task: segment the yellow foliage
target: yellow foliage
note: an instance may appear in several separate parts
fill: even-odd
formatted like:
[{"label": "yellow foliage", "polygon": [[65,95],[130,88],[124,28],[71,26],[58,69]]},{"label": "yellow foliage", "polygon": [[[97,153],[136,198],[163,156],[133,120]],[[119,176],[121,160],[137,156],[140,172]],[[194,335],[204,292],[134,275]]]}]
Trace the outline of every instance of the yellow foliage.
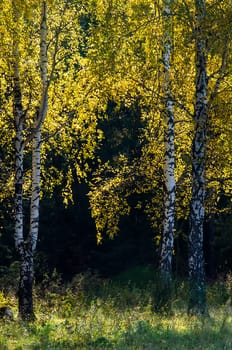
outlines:
[{"label": "yellow foliage", "polygon": [[[152,0],[88,1],[81,3],[50,0],[48,4],[48,73],[50,80],[48,113],[43,128],[42,161],[43,168],[42,187],[44,191],[52,192],[56,186],[63,186],[62,193],[66,205],[73,202],[72,191],[73,171],[80,181],[89,181],[88,177],[92,172],[92,163],[97,170],[92,175],[91,191],[89,195],[92,213],[96,223],[99,243],[104,231],[112,238],[118,231],[120,216],[130,214],[129,198],[133,194],[140,196],[134,207],[145,212],[154,228],[159,228],[162,221],[163,181],[162,169],[164,157],[163,137],[164,133],[164,121],[162,117],[161,75],[162,39],[160,7]],[[232,81],[231,38],[230,27],[232,12],[230,3],[208,1],[208,19],[203,28],[208,34],[208,39],[209,111],[206,174],[210,205],[207,210],[214,210],[222,193],[231,197],[232,189],[232,136],[231,89]],[[24,139],[26,139],[33,124],[40,98],[39,43],[40,1],[2,0],[0,4],[0,103],[1,148],[7,147],[8,151],[4,163],[10,164],[13,152],[11,144],[14,136],[12,110],[12,50],[13,40],[17,40],[19,54],[20,80],[25,121]],[[174,46],[170,71],[175,109],[175,133],[176,163],[175,174],[177,186],[176,217],[187,219],[191,186],[191,147],[194,125],[193,121],[195,89],[194,3],[188,0],[184,2],[174,2],[173,34]],[[96,152],[101,146],[104,135],[98,122],[111,117],[107,113],[107,104],[109,100],[131,109],[137,100],[142,126],[139,134],[140,156],[131,160],[127,154],[116,155],[110,163],[102,164],[96,157]],[[4,178],[1,182],[2,197],[6,183],[11,193],[14,187],[12,173],[6,177],[6,166],[4,172]],[[126,132],[115,132],[115,144],[120,145]],[[30,188],[29,171],[24,186],[26,191]],[[86,28],[81,26],[80,15],[84,18]],[[30,158],[30,152],[26,150],[26,155]],[[148,193],[151,199],[144,199]]]}]

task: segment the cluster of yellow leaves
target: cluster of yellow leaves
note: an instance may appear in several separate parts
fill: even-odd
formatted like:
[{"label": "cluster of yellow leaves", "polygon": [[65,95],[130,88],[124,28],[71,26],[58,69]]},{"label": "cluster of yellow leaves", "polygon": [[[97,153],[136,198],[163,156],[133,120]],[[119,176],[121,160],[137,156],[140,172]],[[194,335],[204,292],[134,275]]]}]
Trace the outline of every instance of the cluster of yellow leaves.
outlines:
[{"label": "cluster of yellow leaves", "polygon": [[[149,0],[96,0],[77,2],[50,0],[48,4],[48,75],[50,80],[48,113],[43,128],[42,162],[43,168],[42,190],[51,193],[57,185],[62,186],[62,194],[66,204],[72,202],[72,187],[74,171],[80,181],[85,180],[92,171],[92,163],[97,164],[96,151],[101,145],[104,135],[99,126],[99,120],[110,118],[107,114],[107,104],[110,99],[118,105],[122,104],[130,109],[138,99],[138,108],[143,125],[139,138],[141,154],[132,160],[125,154],[116,155],[110,163],[101,164],[92,177],[92,185],[90,195],[91,210],[96,223],[99,242],[102,232],[106,231],[110,236],[114,236],[117,232],[121,215],[128,215],[130,211],[129,197],[136,192],[140,197],[134,205],[144,211],[156,229],[162,221],[163,181],[162,169],[164,156],[163,140],[164,124],[162,117],[163,102],[160,81],[162,65],[162,39],[160,3]],[[209,114],[207,170],[207,188],[211,205],[208,210],[215,208],[218,200],[223,193],[231,197],[232,185],[231,136],[232,132],[231,105],[231,91],[232,81],[230,24],[232,17],[232,10],[229,2],[207,1],[209,15],[204,29],[208,34],[208,50],[209,96],[213,97],[210,103]],[[16,1],[10,2],[3,0],[0,5],[0,75],[1,79],[0,94],[0,110],[1,150],[8,149],[1,161],[8,164],[13,153],[12,140],[14,136],[12,110],[12,40],[15,33],[18,41],[20,62],[19,62],[23,104],[26,115],[25,139],[33,123],[40,95],[39,46],[39,1]],[[172,90],[175,106],[175,130],[177,199],[176,208],[177,218],[187,218],[191,186],[191,145],[194,126],[193,121],[195,90],[194,3],[189,0],[183,2],[173,2],[173,37],[174,43],[171,70]],[[9,187],[13,190],[12,173],[6,177]],[[123,138],[119,131],[116,141],[119,145]],[[29,172],[24,189],[30,187]],[[13,3],[17,16],[17,22],[14,21]],[[220,86],[215,95],[218,81]],[[149,200],[142,197],[149,194]],[[1,177],[0,185],[5,184]]]},{"label": "cluster of yellow leaves", "polygon": [[[162,100],[160,84],[161,57],[162,49],[160,14],[153,1],[120,1],[117,7],[113,1],[104,3],[104,9],[100,6],[98,17],[101,24],[98,28],[92,44],[95,49],[94,61],[90,73],[99,76],[102,86],[107,87],[106,94],[116,101],[121,101],[128,106],[132,105],[136,97],[140,97],[141,118],[145,126],[141,134],[142,151],[140,159],[136,161],[136,168],[142,174],[139,187],[133,177],[132,181],[133,185],[126,184],[130,194],[137,191],[152,194],[152,198],[148,203],[139,201],[135,206],[143,209],[156,229],[162,221],[163,176],[162,172],[163,156],[163,138],[164,122],[162,118]],[[213,198],[219,198],[223,194],[231,195],[231,114],[229,92],[231,88],[231,68],[229,68],[231,53],[231,38],[228,34],[231,9],[229,5],[211,1],[207,9],[209,16],[204,28],[209,38],[208,58],[209,90],[209,115],[208,156],[206,165],[207,187],[207,198],[212,205],[207,207],[208,213],[216,208],[217,203]],[[194,124],[193,120],[195,96],[195,60],[194,30],[195,24],[194,5],[190,0],[183,3],[173,2],[173,30],[174,40],[173,57],[171,69],[172,90],[175,106],[175,133],[176,163],[175,174],[177,186],[176,207],[176,217],[187,219],[189,214],[189,201],[191,197],[191,145],[193,136]],[[114,227],[119,221],[120,200],[115,198],[116,189],[119,184],[122,198],[121,208],[126,207],[125,200],[129,196],[124,187],[129,173],[122,170],[115,160],[112,165],[114,170],[111,178],[105,177],[103,169],[99,181],[95,182],[90,194],[92,211],[98,227],[98,232],[106,232],[111,235],[106,228],[112,222]],[[214,96],[215,88],[221,75],[220,89]],[[103,195],[105,188],[105,180],[108,184],[107,197]],[[221,68],[224,57],[226,62],[224,73]],[[135,169],[135,163],[129,164],[130,171]],[[114,201],[117,202],[117,210],[112,210]],[[217,103],[216,95],[221,96]],[[225,58],[223,48],[227,50]],[[98,56],[97,47],[101,48]],[[225,78],[225,71],[230,78]],[[213,134],[221,135],[215,138]],[[118,232],[115,227],[112,232]]]}]

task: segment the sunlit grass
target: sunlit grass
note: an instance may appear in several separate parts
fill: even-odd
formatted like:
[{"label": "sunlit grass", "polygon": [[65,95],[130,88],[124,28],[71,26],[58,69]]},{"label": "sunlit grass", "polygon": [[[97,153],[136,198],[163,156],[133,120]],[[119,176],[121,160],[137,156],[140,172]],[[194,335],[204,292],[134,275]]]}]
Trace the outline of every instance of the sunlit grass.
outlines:
[{"label": "sunlit grass", "polygon": [[84,283],[75,282],[68,286],[56,285],[48,286],[42,293],[39,289],[35,297],[36,312],[37,320],[33,323],[25,324],[17,320],[16,300],[9,298],[15,315],[14,321],[4,320],[0,321],[0,349],[6,350],[47,349],[72,349],[91,350],[95,349],[136,350],[172,349],[177,350],[195,349],[214,350],[232,350],[232,322],[231,303],[226,300],[225,293],[214,286],[209,287],[208,294],[210,318],[188,317],[186,313],[186,284],[179,285],[176,295],[173,301],[173,311],[171,315],[163,315],[152,312],[152,286],[148,284],[143,288],[139,288],[132,285],[113,283],[109,281],[91,280]]}]

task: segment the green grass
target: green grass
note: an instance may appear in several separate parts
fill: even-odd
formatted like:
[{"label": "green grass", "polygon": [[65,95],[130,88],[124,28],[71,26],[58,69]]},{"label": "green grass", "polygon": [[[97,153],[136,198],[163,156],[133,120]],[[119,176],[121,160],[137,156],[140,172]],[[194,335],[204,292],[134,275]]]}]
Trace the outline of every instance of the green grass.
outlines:
[{"label": "green grass", "polygon": [[[173,299],[173,312],[171,316],[157,314],[152,311],[152,299],[155,292],[155,281],[145,282],[142,288],[131,281],[127,283],[118,281],[103,281],[91,275],[86,276],[78,276],[70,285],[66,286],[54,281],[47,283],[46,287],[36,289],[35,301],[36,321],[28,324],[19,322],[16,315],[14,321],[6,320],[0,320],[0,350],[28,350],[64,349],[91,350],[95,349],[124,350],[165,350],[169,349],[176,350],[198,349],[211,350],[232,350],[232,315],[231,304],[228,297],[231,291],[225,283],[221,282],[208,287],[207,293],[210,318],[189,318],[186,314],[187,287],[185,282],[176,283],[176,293]],[[16,300],[8,295],[8,302],[17,316]]]}]

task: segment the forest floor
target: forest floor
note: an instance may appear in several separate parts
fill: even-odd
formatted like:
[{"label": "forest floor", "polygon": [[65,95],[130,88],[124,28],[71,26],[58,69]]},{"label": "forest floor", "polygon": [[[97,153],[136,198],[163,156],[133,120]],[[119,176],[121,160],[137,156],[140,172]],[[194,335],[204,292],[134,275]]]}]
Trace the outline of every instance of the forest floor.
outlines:
[{"label": "forest floor", "polygon": [[0,301],[4,298],[15,314],[14,320],[2,319],[0,323],[0,350],[32,350],[61,349],[92,350],[96,349],[123,350],[186,350],[190,349],[199,350],[232,350],[232,318],[231,295],[231,281],[219,281],[207,287],[207,300],[210,317],[200,318],[187,316],[186,310],[187,306],[187,283],[183,281],[176,283],[172,303],[172,314],[157,314],[153,310],[154,295],[157,287],[153,281],[139,286],[130,281],[124,282],[105,280],[87,274],[78,276],[68,285],[63,285],[58,278],[48,278],[40,286],[35,288],[35,303],[36,321],[29,323],[24,323],[17,320],[17,302],[11,291],[6,296],[1,295]]}]

